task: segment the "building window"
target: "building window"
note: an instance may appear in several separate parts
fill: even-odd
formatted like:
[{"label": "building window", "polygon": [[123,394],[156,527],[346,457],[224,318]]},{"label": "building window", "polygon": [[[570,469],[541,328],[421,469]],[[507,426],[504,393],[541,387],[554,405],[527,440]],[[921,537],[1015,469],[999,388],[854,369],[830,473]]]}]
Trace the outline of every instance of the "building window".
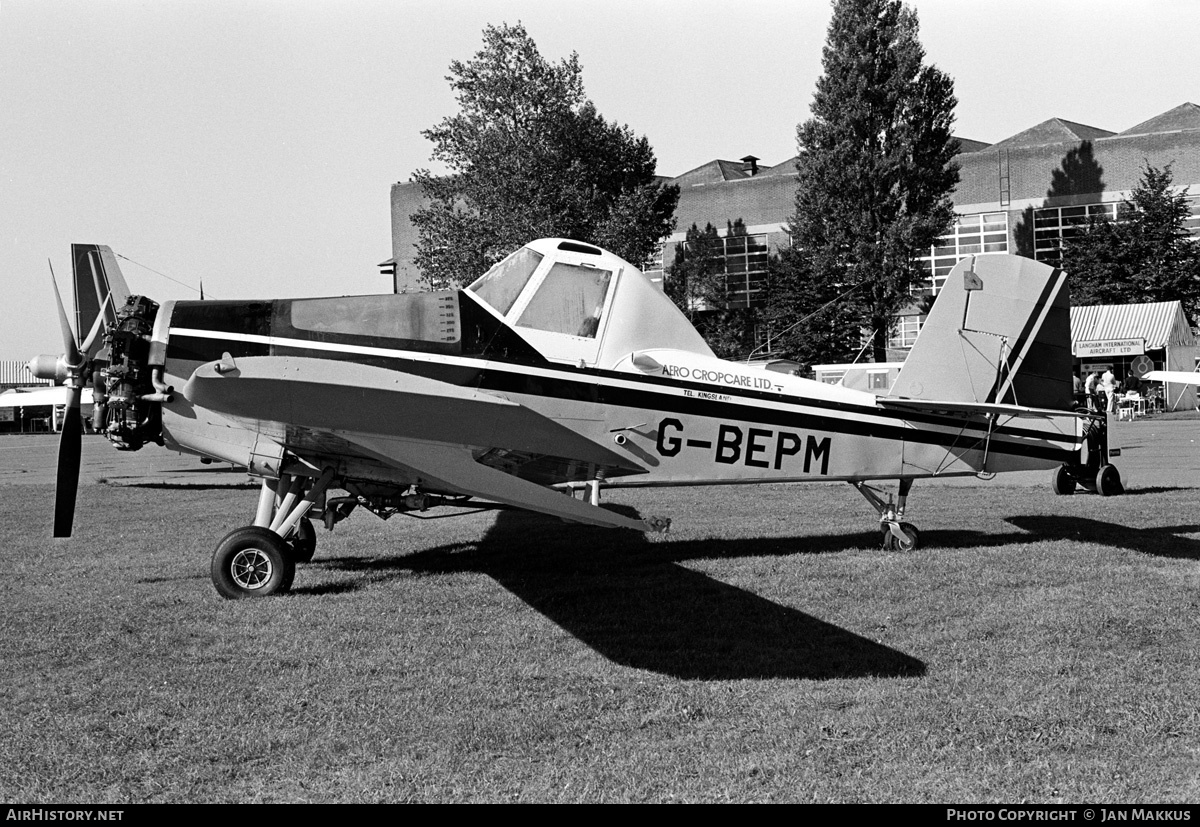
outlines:
[{"label": "building window", "polygon": [[[1034,210],[1035,259],[1056,264],[1059,259],[1064,241],[1072,237],[1091,219],[1117,220],[1121,213],[1122,203],[1110,203],[1065,207],[1048,207]],[[1189,196],[1187,200],[1189,208],[1189,215],[1183,226],[1195,237],[1200,237],[1200,196]]]},{"label": "building window", "polygon": [[928,255],[919,257],[918,261],[922,263],[929,279],[928,287],[935,294],[940,291],[948,275],[958,261],[969,255],[985,253],[1007,253],[1009,249],[1008,236],[1008,217],[1006,213],[988,213],[958,216],[950,233],[939,238]]},{"label": "building window", "polygon": [[724,238],[724,246],[726,285],[730,307],[739,308],[749,307],[764,297],[767,284],[768,247],[766,234],[728,236]]},{"label": "building window", "polygon": [[651,281],[658,282],[662,282],[664,271],[663,260],[664,254],[665,242],[660,242],[655,245],[654,251],[651,254],[642,264],[640,269]]},{"label": "building window", "polygon": [[1194,237],[1200,237],[1200,195],[1187,197],[1190,209],[1189,216],[1184,225]]},{"label": "building window", "polygon": [[915,343],[924,318],[918,315],[905,315],[897,318],[897,326],[888,339],[887,346],[889,350],[896,349],[910,350]]},{"label": "building window", "polygon": [[1058,262],[1064,241],[1075,235],[1079,226],[1086,225],[1089,219],[1101,219],[1116,220],[1118,203],[1101,204],[1034,209],[1034,258],[1039,261]]}]

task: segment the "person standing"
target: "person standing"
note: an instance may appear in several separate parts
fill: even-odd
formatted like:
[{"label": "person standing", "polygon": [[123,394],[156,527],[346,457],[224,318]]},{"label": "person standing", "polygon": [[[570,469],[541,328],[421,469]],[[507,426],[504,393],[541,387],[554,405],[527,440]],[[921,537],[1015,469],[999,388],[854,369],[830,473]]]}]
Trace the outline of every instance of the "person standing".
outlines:
[{"label": "person standing", "polygon": [[1105,410],[1110,413],[1115,412],[1115,398],[1116,382],[1115,377],[1110,368],[1104,372],[1100,379],[1100,387],[1104,394],[1105,398]]},{"label": "person standing", "polygon": [[1098,384],[1099,374],[1093,371],[1089,373],[1085,382],[1085,393],[1088,406],[1093,410],[1099,410],[1096,400],[1098,391]]}]

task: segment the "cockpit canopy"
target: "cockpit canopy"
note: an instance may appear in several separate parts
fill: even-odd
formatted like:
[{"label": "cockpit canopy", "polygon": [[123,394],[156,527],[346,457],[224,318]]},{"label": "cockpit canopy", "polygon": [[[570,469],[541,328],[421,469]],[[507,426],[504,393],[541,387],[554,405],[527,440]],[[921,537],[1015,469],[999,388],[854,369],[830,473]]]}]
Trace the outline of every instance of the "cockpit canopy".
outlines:
[{"label": "cockpit canopy", "polygon": [[588,366],[610,367],[633,351],[654,348],[672,348],[712,356],[711,350],[675,305],[636,268],[620,258],[596,247],[565,239],[543,239],[528,244],[505,258],[466,289],[550,360]]}]

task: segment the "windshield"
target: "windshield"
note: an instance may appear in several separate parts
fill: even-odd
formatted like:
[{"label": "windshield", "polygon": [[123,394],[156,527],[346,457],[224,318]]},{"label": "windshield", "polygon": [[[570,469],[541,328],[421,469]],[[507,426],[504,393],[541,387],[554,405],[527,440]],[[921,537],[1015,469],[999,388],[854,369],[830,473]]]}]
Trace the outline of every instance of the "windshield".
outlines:
[{"label": "windshield", "polygon": [[542,255],[527,247],[523,247],[499,263],[469,286],[470,290],[502,315],[506,315],[513,305],[531,276],[542,260]]},{"label": "windshield", "polygon": [[594,267],[555,262],[517,322],[518,326],[594,339],[598,330],[612,272]]}]

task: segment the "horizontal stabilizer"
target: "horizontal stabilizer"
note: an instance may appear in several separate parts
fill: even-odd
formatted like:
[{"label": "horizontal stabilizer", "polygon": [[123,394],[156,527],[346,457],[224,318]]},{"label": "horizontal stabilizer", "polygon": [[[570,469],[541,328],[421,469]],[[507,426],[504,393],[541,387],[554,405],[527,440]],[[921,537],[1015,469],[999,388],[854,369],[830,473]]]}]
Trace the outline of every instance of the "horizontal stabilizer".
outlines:
[{"label": "horizontal stabilizer", "polygon": [[1036,408],[1007,404],[885,398],[880,398],[877,404],[886,409],[942,414],[972,414],[981,415],[992,414],[1021,417],[1061,417],[1064,411],[1053,409]]}]

